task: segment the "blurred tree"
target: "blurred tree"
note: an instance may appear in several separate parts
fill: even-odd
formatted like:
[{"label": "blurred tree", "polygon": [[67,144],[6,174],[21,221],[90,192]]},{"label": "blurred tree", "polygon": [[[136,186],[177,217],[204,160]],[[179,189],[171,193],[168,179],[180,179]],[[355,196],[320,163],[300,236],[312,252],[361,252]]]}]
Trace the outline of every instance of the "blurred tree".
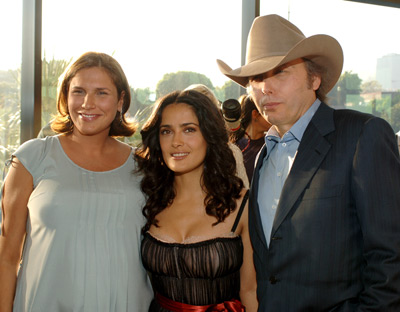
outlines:
[{"label": "blurred tree", "polygon": [[362,93],[373,93],[382,91],[382,87],[381,85],[378,81],[374,80],[369,80],[371,81],[367,81],[361,84],[361,87]]},{"label": "blurred tree", "polygon": [[56,104],[57,98],[57,87],[59,78],[62,74],[72,59],[68,60],[57,60],[53,59],[48,61],[45,55],[42,61],[42,126],[46,125],[52,118],[56,114],[57,110]]},{"label": "blurred tree", "polygon": [[141,139],[140,133],[140,129],[150,115],[154,102],[154,93],[148,88],[140,89],[142,88],[135,89],[131,88],[131,102],[129,112],[129,116],[135,120],[138,124],[138,131],[131,137],[124,140],[125,142],[130,144],[133,146],[137,146]]},{"label": "blurred tree", "polygon": [[182,90],[189,86],[193,84],[202,84],[208,87],[214,92],[214,87],[210,79],[203,74],[187,71],[177,71],[179,72],[165,74],[161,80],[157,83],[156,90],[156,97],[157,99],[173,91],[178,90]]},{"label": "blurred tree", "polygon": [[[0,71],[0,168],[3,169],[6,160],[10,159],[11,155],[17,148],[19,144],[20,128],[20,70],[10,70],[8,71]],[[0,186],[4,176],[0,175]]]},{"label": "blurred tree", "polygon": [[[328,94],[329,100],[330,105],[336,108],[343,108],[347,106],[356,106],[363,101],[362,97],[360,96],[361,88],[361,83],[362,81],[356,73],[352,73],[352,71],[345,71],[340,77],[336,84]],[[356,107],[353,108],[357,109]]]},{"label": "blurred tree", "polygon": [[394,131],[396,132],[400,131],[400,92],[395,92],[397,93],[393,95],[392,100],[392,105],[391,120],[391,124]]},{"label": "blurred tree", "polygon": [[219,96],[220,101],[222,102],[228,99],[237,99],[240,97],[241,87],[237,84],[231,80],[230,80],[226,82],[225,83],[221,88],[216,88]]}]

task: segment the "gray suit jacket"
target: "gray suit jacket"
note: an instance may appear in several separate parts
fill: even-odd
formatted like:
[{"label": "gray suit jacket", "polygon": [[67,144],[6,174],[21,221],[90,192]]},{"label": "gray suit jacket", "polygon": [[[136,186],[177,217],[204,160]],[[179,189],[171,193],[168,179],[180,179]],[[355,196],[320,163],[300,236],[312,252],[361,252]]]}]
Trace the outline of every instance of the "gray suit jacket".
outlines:
[{"label": "gray suit jacket", "polygon": [[270,246],[265,241],[257,200],[258,193],[269,185],[259,185],[259,170],[266,152],[264,147],[257,162],[251,187],[249,220],[250,234],[254,250],[254,261],[257,273],[257,291],[260,304],[259,311],[308,311],[400,311],[400,160],[394,133],[388,123],[380,118],[350,110],[334,110],[322,103],[307,127],[299,146],[297,155],[283,188],[273,225]]}]

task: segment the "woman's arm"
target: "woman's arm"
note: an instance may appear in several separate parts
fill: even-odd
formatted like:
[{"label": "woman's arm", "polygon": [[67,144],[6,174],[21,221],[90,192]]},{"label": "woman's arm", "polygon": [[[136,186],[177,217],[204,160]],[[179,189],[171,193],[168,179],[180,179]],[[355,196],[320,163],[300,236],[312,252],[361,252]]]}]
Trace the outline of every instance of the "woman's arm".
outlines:
[{"label": "woman's arm", "polygon": [[249,235],[248,222],[248,204],[246,204],[240,223],[241,223],[241,229],[242,229],[240,234],[242,239],[244,250],[243,259],[243,263],[240,272],[240,286],[240,296],[242,304],[246,307],[246,312],[256,312],[258,308],[258,304],[256,291],[257,289],[256,274],[254,265],[253,260],[253,251]]},{"label": "woman's arm", "polygon": [[4,184],[2,200],[2,218],[0,242],[0,312],[11,312],[15,293],[16,281],[19,265],[21,258],[23,244],[26,231],[26,224],[28,212],[27,205],[30,195],[33,189],[33,179],[31,175],[18,160],[14,158]]}]

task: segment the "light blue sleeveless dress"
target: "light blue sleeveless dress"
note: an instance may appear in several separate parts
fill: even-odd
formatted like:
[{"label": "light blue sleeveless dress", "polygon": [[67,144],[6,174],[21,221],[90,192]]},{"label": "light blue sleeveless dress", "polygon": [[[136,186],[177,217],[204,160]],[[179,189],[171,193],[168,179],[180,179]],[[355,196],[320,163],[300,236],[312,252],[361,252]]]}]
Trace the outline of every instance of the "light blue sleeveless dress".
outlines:
[{"label": "light blue sleeveless dress", "polygon": [[54,136],[43,139],[33,139],[23,144],[14,154],[33,176],[34,189],[28,203],[29,214],[22,262],[18,277],[14,308],[15,312],[30,311],[34,312],[123,311],[147,311],[153,294],[140,258],[141,227],[144,223],[144,218],[141,212],[144,198],[139,188],[139,177],[132,173],[136,163],[131,156],[123,165],[116,169],[104,172],[89,171],[78,166],[70,160],[63,150],[58,137]]}]

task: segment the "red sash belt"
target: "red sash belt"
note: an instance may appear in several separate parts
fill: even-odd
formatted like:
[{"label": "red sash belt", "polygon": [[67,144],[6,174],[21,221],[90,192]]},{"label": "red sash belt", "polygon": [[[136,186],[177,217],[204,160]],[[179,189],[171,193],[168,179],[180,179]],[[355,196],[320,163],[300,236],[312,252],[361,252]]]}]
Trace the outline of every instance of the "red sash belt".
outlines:
[{"label": "red sash belt", "polygon": [[157,293],[156,295],[156,299],[160,306],[165,309],[169,310],[173,312],[245,312],[245,308],[240,301],[235,299],[221,303],[217,304],[197,306],[177,302],[167,298]]}]

